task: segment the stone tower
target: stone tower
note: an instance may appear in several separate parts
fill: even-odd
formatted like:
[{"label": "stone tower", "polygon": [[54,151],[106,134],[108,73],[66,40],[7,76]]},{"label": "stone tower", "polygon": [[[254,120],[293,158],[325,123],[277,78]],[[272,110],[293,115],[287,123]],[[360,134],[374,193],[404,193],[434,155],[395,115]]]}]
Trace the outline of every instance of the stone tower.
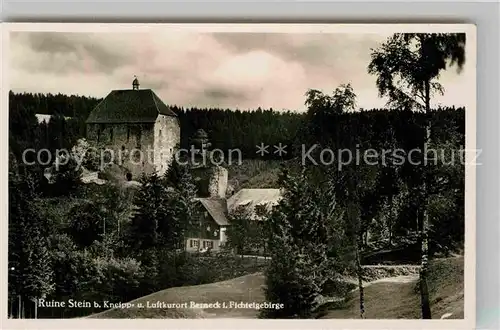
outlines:
[{"label": "stone tower", "polygon": [[197,151],[197,155],[194,158],[195,162],[193,172],[198,184],[198,192],[200,196],[212,198],[225,198],[228,184],[228,171],[223,167],[210,162],[215,159],[210,153],[211,144],[207,133],[202,129],[198,129],[191,138],[190,142]]},{"label": "stone tower", "polygon": [[173,160],[177,146],[180,142],[180,125],[177,115],[150,89],[141,89],[136,76],[132,83],[132,89],[118,90],[111,91],[91,112],[86,122],[87,126],[87,138],[102,150],[107,150],[113,163],[119,165],[132,174],[134,178],[140,177],[143,173],[148,174],[155,172],[161,175],[165,173]]}]

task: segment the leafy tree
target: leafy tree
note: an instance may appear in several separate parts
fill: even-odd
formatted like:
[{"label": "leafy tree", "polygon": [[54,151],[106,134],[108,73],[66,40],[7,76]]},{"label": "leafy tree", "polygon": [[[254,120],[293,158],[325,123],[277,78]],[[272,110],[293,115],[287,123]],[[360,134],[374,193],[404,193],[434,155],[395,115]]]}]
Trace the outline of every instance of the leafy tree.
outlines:
[{"label": "leafy tree", "polygon": [[308,108],[306,126],[307,124],[306,132],[307,140],[311,140],[319,142],[323,142],[328,141],[331,137],[332,129],[335,122],[339,115],[346,112],[354,111],[356,107],[356,96],[350,84],[342,84],[334,91],[332,96],[325,94],[318,90],[312,89],[307,91],[305,104]]},{"label": "leafy tree", "polygon": [[433,165],[429,169],[429,176],[433,178],[432,183],[428,188],[429,193],[434,197],[429,202],[429,256],[440,253],[447,255],[451,252],[463,249],[463,244],[465,232],[465,224],[464,220],[465,208],[465,196],[464,192],[465,182],[465,172],[464,153],[456,149],[455,145],[461,144],[461,139],[456,136],[444,140],[446,142],[441,142],[434,140],[430,145],[433,150],[437,150],[436,155],[429,155],[428,162]]},{"label": "leafy tree", "polygon": [[[50,236],[50,259],[53,266],[55,287],[54,292],[47,298],[57,300],[76,299],[74,300],[93,299],[90,295],[95,289],[89,284],[96,279],[96,273],[93,265],[94,259],[85,251],[79,250],[77,245],[72,241],[71,237],[65,234],[56,233]],[[41,317],[47,316],[79,316],[86,313],[79,313],[80,309],[67,307],[61,310],[47,309],[40,309]],[[61,314],[54,315],[54,310]]]},{"label": "leafy tree", "polygon": [[94,291],[99,293],[100,296],[111,302],[120,301],[128,301],[136,297],[139,292],[140,283],[144,275],[143,271],[139,262],[132,258],[112,258],[97,257],[94,261],[96,276],[97,279],[101,278],[105,280],[101,281],[95,281]]},{"label": "leafy tree", "polygon": [[241,207],[232,212],[229,215],[229,223],[231,224],[226,231],[227,237],[227,247],[235,249],[236,253],[241,254],[245,254],[245,249],[248,249],[250,242],[250,237],[251,228],[250,230],[251,221],[250,216],[247,211],[245,207]]},{"label": "leafy tree", "polygon": [[71,155],[62,154],[56,158],[53,165],[45,170],[45,175],[50,174],[49,178],[45,183],[43,193],[48,196],[74,195],[78,190],[81,185],[81,181],[80,178],[83,170],[78,166],[77,160]]},{"label": "leafy tree", "polygon": [[258,210],[253,217],[252,214],[246,207],[243,206],[238,208],[229,214],[229,223],[231,224],[226,231],[227,237],[227,248],[234,248],[238,254],[260,254],[266,243],[265,236],[265,232],[264,228],[268,222],[264,221],[267,217],[265,210]]},{"label": "leafy tree", "polygon": [[106,216],[102,211],[101,207],[94,202],[90,201],[86,201],[73,207],[70,213],[72,216],[69,222],[68,231],[75,242],[82,247],[89,247],[94,241],[99,240],[104,237],[106,228],[105,224],[106,220]]},{"label": "leafy tree", "polygon": [[319,111],[323,110],[328,112],[335,113],[339,114],[347,111],[351,111],[355,110],[356,104],[355,100],[356,96],[350,84],[342,84],[336,88],[332,95],[332,96],[325,94],[320,91],[315,89],[311,89],[306,92],[306,100],[305,105],[312,109]]},{"label": "leafy tree", "polygon": [[113,252],[123,252],[124,242],[121,238],[123,234],[127,229],[133,213],[133,201],[126,189],[110,183],[102,186],[85,186],[80,192],[81,201],[72,207],[69,213],[70,216],[67,227],[67,232],[80,247],[90,247],[96,240],[106,245],[106,249],[110,249],[110,255]]},{"label": "leafy tree", "polygon": [[113,233],[118,238],[122,237],[133,216],[134,207],[133,204],[134,195],[137,188],[123,187],[119,185],[109,184],[98,186],[98,189],[92,193],[91,199],[95,202],[102,211],[103,214],[106,218],[106,233]]},{"label": "leafy tree", "polygon": [[[443,86],[437,81],[441,71],[452,65],[456,65],[459,71],[465,63],[465,34],[434,34],[411,33],[407,34],[395,34],[382,44],[380,48],[372,52],[372,58],[368,68],[368,72],[377,76],[377,85],[381,96],[389,96],[389,105],[413,109],[425,110],[427,117],[425,125],[426,131],[424,143],[429,143],[431,132],[429,117],[431,109],[430,103],[432,95],[436,92],[443,93]],[[421,202],[421,214],[423,214],[422,235],[422,266],[420,282],[421,284],[422,318],[430,319],[431,315],[427,284],[428,260],[428,194],[427,189],[429,179],[425,169],[422,173],[422,182],[420,194]]]},{"label": "leafy tree", "polygon": [[405,33],[403,34],[395,34],[382,44],[379,49],[373,50],[368,68],[369,73],[377,76],[377,86],[381,96],[389,96],[389,105],[404,106],[411,105],[411,108],[415,108],[429,112],[432,94],[445,92],[443,86],[437,81],[441,72],[451,66],[456,65],[459,73],[465,63],[465,33],[443,33],[434,34],[416,33]]}]

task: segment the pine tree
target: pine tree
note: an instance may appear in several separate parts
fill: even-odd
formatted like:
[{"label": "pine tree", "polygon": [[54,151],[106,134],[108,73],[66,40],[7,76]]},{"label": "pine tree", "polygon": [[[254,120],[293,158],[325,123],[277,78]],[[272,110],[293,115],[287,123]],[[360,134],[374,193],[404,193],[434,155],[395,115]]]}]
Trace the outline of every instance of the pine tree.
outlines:
[{"label": "pine tree", "polygon": [[132,220],[130,236],[130,240],[133,246],[137,248],[149,248],[158,246],[160,242],[160,237],[159,226],[162,221],[167,221],[170,217],[168,210],[168,193],[164,184],[161,179],[157,174],[154,173],[148,177],[141,178],[142,188],[136,193],[135,204],[137,207],[137,212]]},{"label": "pine tree", "polygon": [[[186,233],[198,231],[200,226],[200,214],[195,199],[197,190],[188,165],[182,165],[172,170],[177,172],[178,180],[175,184],[176,187],[172,196],[170,204],[172,215],[171,222],[168,226],[169,230],[168,240],[171,244],[173,246],[180,248],[183,244],[184,237]],[[167,176],[171,178],[172,176],[168,171]]]},{"label": "pine tree", "polygon": [[273,211],[269,219],[269,243],[271,262],[266,272],[266,297],[267,301],[284,304],[284,308],[277,310],[265,310],[263,316],[274,318],[312,318],[315,310],[321,302],[323,289],[326,282],[335,278],[337,274],[333,273],[338,269],[339,260],[334,254],[334,246],[339,245],[340,235],[338,228],[341,221],[341,216],[337,211],[334,190],[313,185],[304,168],[300,174],[290,175],[285,169],[280,180],[284,190],[284,197]]},{"label": "pine tree", "polygon": [[50,233],[50,228],[47,222],[39,216],[40,212],[35,207],[33,203],[33,181],[28,177],[18,177],[12,174],[9,177],[9,284],[9,293],[13,296],[18,295],[24,301],[46,297],[54,290],[53,273],[48,245],[48,237]]}]

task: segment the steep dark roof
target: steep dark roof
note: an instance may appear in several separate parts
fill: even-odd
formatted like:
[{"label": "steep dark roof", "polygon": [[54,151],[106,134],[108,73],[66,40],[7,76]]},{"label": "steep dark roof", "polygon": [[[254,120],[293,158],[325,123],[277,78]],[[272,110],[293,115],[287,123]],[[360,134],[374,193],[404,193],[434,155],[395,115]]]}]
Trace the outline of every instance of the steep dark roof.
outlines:
[{"label": "steep dark roof", "polygon": [[198,198],[197,200],[201,202],[201,203],[205,208],[216,223],[220,226],[224,226],[229,225],[226,215],[227,213],[227,209],[226,200],[222,199],[210,198]]},{"label": "steep dark roof", "polygon": [[114,90],[107,95],[106,98],[97,105],[90,114],[86,122],[89,123],[145,123],[154,122],[159,114],[170,116],[176,116],[176,114],[166,106],[156,94],[151,89],[133,90]]}]

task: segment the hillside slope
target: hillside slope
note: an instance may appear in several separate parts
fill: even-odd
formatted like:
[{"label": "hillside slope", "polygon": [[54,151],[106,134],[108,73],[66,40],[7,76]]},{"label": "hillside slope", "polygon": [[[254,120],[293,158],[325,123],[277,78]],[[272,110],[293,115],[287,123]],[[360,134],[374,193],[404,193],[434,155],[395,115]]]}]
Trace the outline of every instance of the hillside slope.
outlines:
[{"label": "hillside slope", "polygon": [[[365,288],[365,317],[380,319],[416,319],[421,318],[420,296],[418,289],[418,275],[411,278],[396,277],[389,280],[378,280],[373,282]],[[450,313],[449,319],[464,319],[464,257],[438,259],[430,263],[428,282],[432,315],[432,319],[440,319],[443,315]],[[329,311],[323,318],[335,318],[344,319],[359,318],[359,291],[354,291],[344,306],[338,309]]]},{"label": "hillside slope", "polygon": [[[263,290],[265,279],[262,273],[257,273],[236,278],[226,281],[202,285],[171,288],[157,292],[152,294],[135,300],[131,302],[136,306],[141,303],[146,306],[149,301],[150,305],[156,302],[175,303],[187,303],[189,307],[191,302],[200,303],[213,303],[217,302],[221,303],[226,302],[228,305],[230,301],[239,302],[264,302],[264,296]],[[214,308],[195,309],[191,308],[176,308],[173,306],[170,308],[139,308],[113,309],[97,314],[89,316],[92,318],[210,318],[214,317],[223,318],[253,318],[257,317],[258,311],[254,309]]]},{"label": "hillside slope", "polygon": [[[203,303],[256,302],[265,302],[264,290],[265,282],[264,274],[256,273],[221,282],[195,286],[171,288],[131,301],[135,307],[141,302],[144,306],[157,302],[174,303]],[[365,304],[366,318],[379,319],[420,319],[420,296],[417,287],[418,276],[411,272],[409,276],[398,275],[390,278],[381,278],[365,284]],[[464,306],[463,277],[464,261],[463,257],[437,260],[430,264],[429,285],[433,317],[438,319],[446,313],[451,313],[451,318],[464,318]],[[140,308],[112,309],[89,317],[92,318],[257,318],[258,310],[250,308],[245,309],[227,308],[178,308],[171,306],[167,308]],[[357,291],[353,291],[350,299],[340,308],[328,311],[321,318],[359,319],[359,298]]]}]

